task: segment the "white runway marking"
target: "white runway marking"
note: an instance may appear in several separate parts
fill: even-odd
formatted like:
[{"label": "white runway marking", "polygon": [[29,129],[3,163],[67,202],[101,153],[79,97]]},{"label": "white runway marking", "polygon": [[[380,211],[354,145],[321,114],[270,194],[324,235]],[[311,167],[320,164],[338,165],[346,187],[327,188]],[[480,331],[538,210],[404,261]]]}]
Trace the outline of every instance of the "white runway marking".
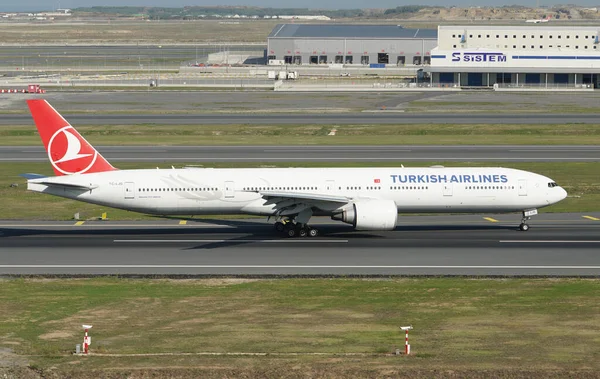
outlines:
[{"label": "white runway marking", "polygon": [[588,269],[599,270],[600,266],[499,266],[479,265],[463,266],[459,265],[451,266],[429,265],[327,265],[107,265],[98,264],[96,265],[78,265],[74,264],[70,265],[32,264],[34,265],[0,265],[0,268],[65,268],[69,269],[74,268],[183,268],[188,268],[211,269],[219,268],[226,269],[504,269],[510,270],[521,269],[534,269],[538,270],[549,269],[565,269],[569,270],[574,269]]},{"label": "white runway marking", "polygon": [[571,243],[575,244],[586,243],[600,243],[600,240],[501,240],[498,242],[503,243]]},{"label": "white runway marking", "polygon": [[240,243],[348,243],[350,240],[330,240],[308,239],[289,239],[267,240],[242,239],[238,240],[234,239],[212,239],[214,240],[200,239],[191,240],[183,239],[162,240],[144,239],[137,239],[133,240],[113,240],[114,243],[229,243],[227,242]]}]

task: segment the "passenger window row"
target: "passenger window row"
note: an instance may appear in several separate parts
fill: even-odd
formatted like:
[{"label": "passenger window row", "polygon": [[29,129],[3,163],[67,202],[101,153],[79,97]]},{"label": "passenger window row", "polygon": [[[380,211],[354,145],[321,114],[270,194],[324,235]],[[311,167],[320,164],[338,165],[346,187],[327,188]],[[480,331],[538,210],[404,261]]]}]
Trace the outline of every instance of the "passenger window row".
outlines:
[{"label": "passenger window row", "polygon": [[243,190],[246,191],[261,191],[288,190],[316,190],[319,188],[317,187],[244,187]]},{"label": "passenger window row", "polygon": [[504,190],[508,190],[515,189],[515,187],[513,186],[466,186],[465,189],[470,190],[477,190],[482,189],[486,190],[489,189]]},{"label": "passenger window row", "polygon": [[389,188],[393,190],[427,190],[428,188],[428,186],[393,186]]},{"label": "passenger window row", "polygon": [[142,188],[138,191],[143,192],[198,192],[217,191],[217,188]]}]

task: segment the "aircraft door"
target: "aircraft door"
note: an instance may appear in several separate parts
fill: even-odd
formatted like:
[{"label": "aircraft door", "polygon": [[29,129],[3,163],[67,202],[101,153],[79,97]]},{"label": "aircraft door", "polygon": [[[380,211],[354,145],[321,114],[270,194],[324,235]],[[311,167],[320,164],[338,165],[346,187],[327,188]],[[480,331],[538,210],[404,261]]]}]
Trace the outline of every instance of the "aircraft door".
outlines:
[{"label": "aircraft door", "polygon": [[443,194],[445,196],[453,196],[453,184],[451,183],[444,183]]},{"label": "aircraft door", "polygon": [[335,181],[331,180],[327,180],[325,184],[325,190],[328,192],[333,192],[335,189]]},{"label": "aircraft door", "polygon": [[135,199],[135,184],[132,182],[125,182],[124,185],[124,198],[127,199]]},{"label": "aircraft door", "polygon": [[527,187],[527,180],[523,179],[519,179],[518,182],[518,195],[521,196],[527,196],[528,192]]},{"label": "aircraft door", "polygon": [[224,187],[224,197],[227,198],[234,198],[235,194],[234,193],[234,182],[232,181],[226,181]]}]

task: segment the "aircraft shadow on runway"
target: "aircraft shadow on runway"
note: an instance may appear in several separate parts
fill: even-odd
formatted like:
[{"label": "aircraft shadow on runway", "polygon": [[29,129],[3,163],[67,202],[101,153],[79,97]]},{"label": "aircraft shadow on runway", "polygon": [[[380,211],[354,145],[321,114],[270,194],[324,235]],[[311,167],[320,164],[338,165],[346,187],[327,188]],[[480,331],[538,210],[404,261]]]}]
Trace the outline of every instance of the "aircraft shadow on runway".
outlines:
[{"label": "aircraft shadow on runway", "polygon": [[[232,220],[207,220],[202,221],[214,223],[220,222],[221,226],[208,228],[188,226],[183,228],[172,227],[168,228],[149,228],[121,227],[117,225],[113,227],[104,227],[100,229],[83,227],[74,227],[70,229],[60,230],[37,228],[0,228],[0,238],[38,236],[61,237],[113,237],[117,238],[130,237],[140,239],[175,237],[190,239],[209,239],[230,240],[224,242],[201,244],[188,249],[208,249],[245,244],[252,240],[281,239],[286,237],[272,230],[271,225],[257,224]],[[456,236],[464,236],[467,232],[488,231],[511,231],[518,232],[516,227],[508,225],[403,225],[390,232],[375,232],[355,231],[348,225],[337,225],[333,224],[321,225],[313,225],[320,230],[320,238],[333,239],[349,239],[360,240],[398,238],[406,238],[406,233],[425,232],[432,233],[432,238],[436,238],[435,232],[457,232]],[[39,239],[39,243],[48,243],[48,240]],[[444,237],[455,237],[452,233]]]}]

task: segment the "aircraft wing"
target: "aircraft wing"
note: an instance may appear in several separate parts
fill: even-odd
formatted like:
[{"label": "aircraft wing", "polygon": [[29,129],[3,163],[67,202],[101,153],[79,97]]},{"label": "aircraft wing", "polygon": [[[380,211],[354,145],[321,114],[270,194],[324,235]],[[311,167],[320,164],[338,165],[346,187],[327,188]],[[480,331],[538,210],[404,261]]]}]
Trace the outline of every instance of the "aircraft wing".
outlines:
[{"label": "aircraft wing", "polygon": [[345,196],[299,192],[273,191],[259,191],[254,191],[260,194],[265,201],[264,205],[273,205],[278,215],[283,216],[290,216],[298,214],[314,207],[322,209],[333,208],[339,208],[350,202],[352,199]]},{"label": "aircraft wing", "polygon": [[299,203],[314,202],[326,202],[346,204],[352,199],[345,196],[340,196],[324,194],[318,194],[294,192],[272,191],[256,191],[267,201],[264,205],[275,204],[285,201],[295,200]]}]

